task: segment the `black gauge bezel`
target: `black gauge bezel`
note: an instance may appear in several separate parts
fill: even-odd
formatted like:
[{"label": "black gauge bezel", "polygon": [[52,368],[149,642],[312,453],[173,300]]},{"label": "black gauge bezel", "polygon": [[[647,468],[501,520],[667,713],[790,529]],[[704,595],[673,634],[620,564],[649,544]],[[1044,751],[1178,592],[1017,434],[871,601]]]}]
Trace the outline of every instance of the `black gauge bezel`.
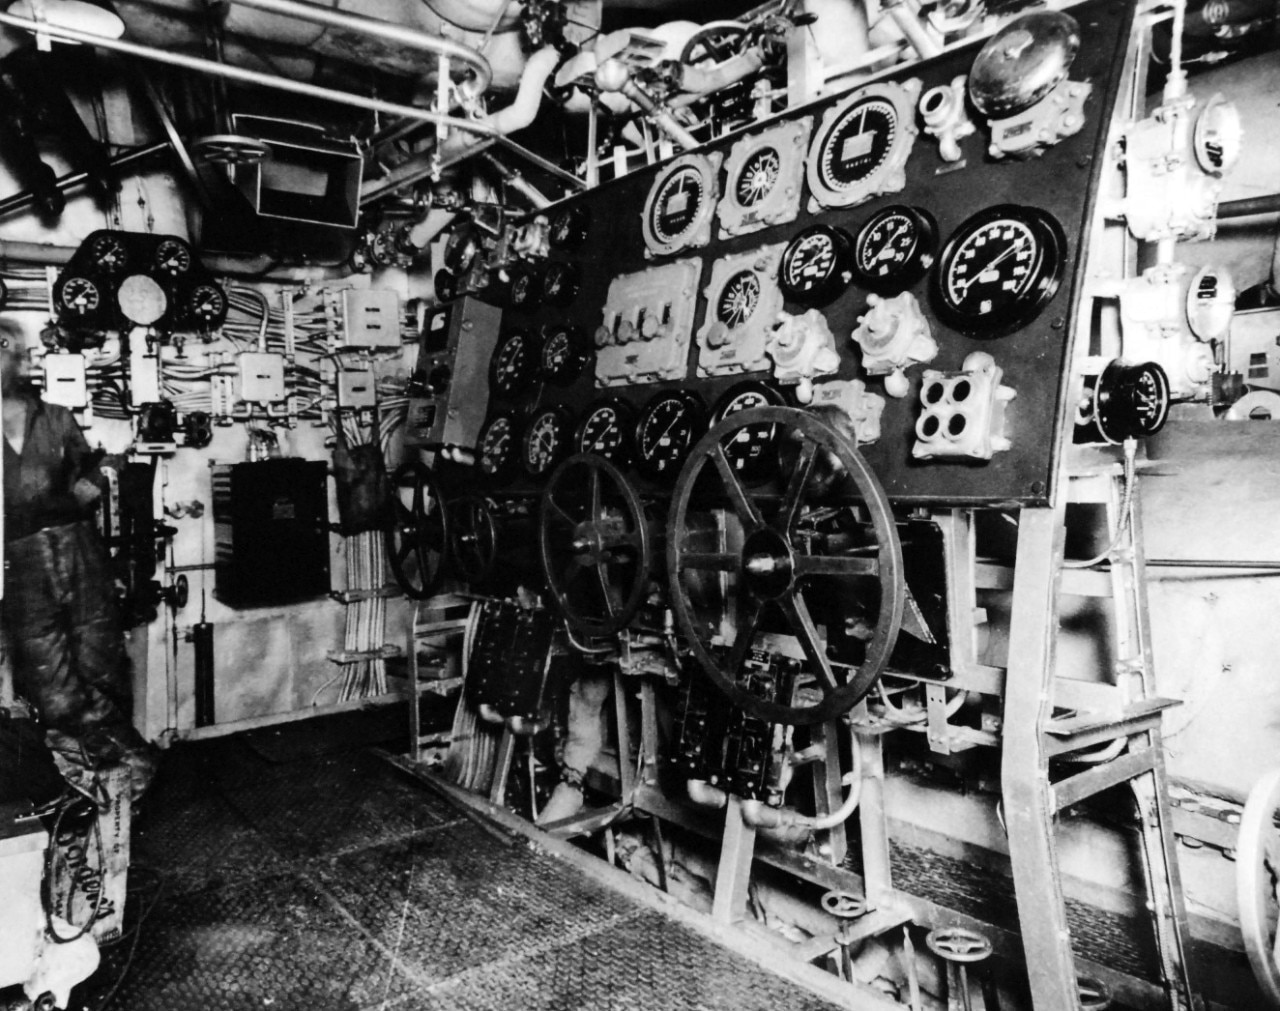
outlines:
[{"label": "black gauge bezel", "polygon": [[[189,320],[199,326],[214,328],[222,325],[225,320],[229,310],[229,303],[225,291],[218,285],[210,281],[197,283],[186,292],[182,302],[182,313]],[[220,307],[213,317],[207,318],[195,311],[194,304],[198,293],[206,289],[216,293],[220,301]]]},{"label": "black gauge bezel", "polygon": [[480,254],[482,247],[479,231],[473,223],[467,222],[457,227],[447,240],[444,253],[444,265],[453,275],[462,276],[469,272]]},{"label": "black gauge bezel", "polygon": [[[881,209],[864,223],[854,236],[852,254],[850,262],[853,275],[863,286],[882,294],[897,294],[916,284],[926,275],[937,259],[939,241],[937,221],[932,214],[923,208],[904,204],[893,204]],[[894,217],[906,218],[912,229],[913,242],[905,262],[884,273],[873,272],[865,263],[866,245],[870,240],[872,231]]]},{"label": "black gauge bezel", "polygon": [[[787,300],[812,307],[819,307],[830,303],[846,290],[852,275],[851,264],[853,240],[844,229],[826,224],[815,224],[804,229],[794,235],[783,250],[780,259],[778,271],[778,286]],[[826,237],[833,247],[834,259],[832,271],[810,288],[801,288],[791,283],[787,278],[789,265],[798,254],[801,246],[811,238],[820,235]]]},{"label": "black gauge bezel", "polygon": [[[1152,362],[1129,365],[1113,359],[1098,377],[1093,394],[1093,422],[1098,431],[1107,442],[1117,444],[1129,438],[1143,438],[1155,435],[1162,429],[1169,416],[1171,401],[1171,385],[1166,372],[1159,364]],[[1159,388],[1160,412],[1154,423],[1139,419],[1133,409],[1133,396],[1140,383],[1147,377],[1151,377]]]},{"label": "black gauge bezel", "polygon": [[[70,317],[78,319],[85,319],[103,311],[104,288],[99,281],[82,274],[72,274],[60,280],[56,287],[55,300],[60,313],[67,313]],[[97,301],[91,306],[82,311],[71,307],[65,298],[65,290],[75,282],[82,282],[92,288],[97,297]]]},{"label": "black gauge bezel", "polygon": [[[153,267],[156,272],[168,277],[174,278],[183,276],[190,273],[193,264],[194,254],[189,244],[178,238],[170,237],[161,241],[156,247],[153,259]],[[164,252],[166,247],[175,246],[185,255],[185,266],[175,269],[163,266]]]},{"label": "black gauge bezel", "polygon": [[[522,427],[519,443],[519,462],[522,470],[529,477],[536,479],[544,477],[569,455],[571,436],[573,431],[572,416],[567,408],[563,405],[556,404],[539,408],[532,413]],[[530,450],[530,442],[540,421],[545,418],[554,418],[558,426],[557,444],[553,448],[551,458],[543,465],[535,465],[531,459]]]},{"label": "black gauge bezel", "polygon": [[433,287],[437,302],[442,304],[454,301],[459,296],[459,279],[453,272],[445,268],[438,269],[433,278]]},{"label": "black gauge bezel", "polygon": [[[656,482],[670,483],[674,482],[694,446],[706,431],[707,415],[705,403],[697,394],[687,390],[670,390],[656,394],[648,400],[636,418],[632,437],[634,465],[637,471],[645,477]],[[679,402],[684,406],[690,420],[689,439],[669,470],[660,469],[652,456],[646,456],[643,450],[643,430],[646,424],[657,412],[658,408],[669,402]]]},{"label": "black gauge bezel", "polygon": [[[517,397],[531,390],[537,381],[540,356],[540,348],[538,338],[534,331],[522,328],[509,331],[502,336],[495,346],[490,358],[489,371],[490,390],[499,397],[507,399]],[[500,363],[509,346],[517,342],[524,344],[527,360],[516,379],[507,381],[499,370]]]},{"label": "black gauge bezel", "polygon": [[[789,406],[788,397],[777,387],[761,380],[744,380],[728,388],[715,402],[711,409],[708,426],[713,427],[737,411],[728,410],[732,402],[747,394],[756,394],[765,401],[758,406]],[[772,428],[773,445],[768,447],[762,455],[752,460],[745,461],[743,466],[737,466],[738,456],[734,451],[732,443],[722,443],[722,448],[731,465],[742,480],[751,485],[760,484],[775,477],[779,469],[776,438],[777,425],[762,425],[738,430],[742,432],[752,431],[756,428]]]},{"label": "black gauge bezel", "polygon": [[[570,386],[581,374],[586,362],[585,337],[580,327],[572,323],[558,323],[545,326],[542,332],[537,365],[539,379],[560,386]],[[553,367],[548,364],[547,357],[549,350],[562,334],[569,347],[569,358],[562,365]]]},{"label": "black gauge bezel", "polygon": [[542,271],[536,268],[529,268],[517,272],[510,282],[508,293],[508,299],[512,308],[523,310],[531,310],[536,308],[543,302],[544,279]]},{"label": "black gauge bezel", "polygon": [[577,298],[582,286],[582,272],[578,264],[566,261],[551,261],[544,270],[542,276],[542,299],[548,305],[562,308],[568,306]]},{"label": "black gauge bezel", "polygon": [[[961,223],[950,236],[939,258],[934,278],[935,306],[941,319],[956,329],[976,339],[989,339],[1001,337],[1034,321],[1059,290],[1065,270],[1068,247],[1065,232],[1055,217],[1042,209],[1026,205],[1000,204],[983,209]],[[964,245],[980,231],[1000,221],[1015,221],[1030,232],[1036,243],[1031,269],[1032,279],[1026,287],[1004,304],[985,312],[977,312],[960,306],[948,294],[948,278],[955,265],[955,258]]]},{"label": "black gauge bezel", "polygon": [[[128,245],[120,235],[109,232],[104,232],[95,237],[90,243],[87,251],[95,270],[108,275],[122,273],[130,266],[131,256]],[[102,262],[102,248],[108,245],[114,245],[119,255],[117,262],[108,264]]]},{"label": "black gauge bezel", "polygon": [[[481,427],[476,440],[476,469],[483,479],[492,485],[496,486],[508,483],[516,473],[520,456],[523,433],[514,412],[502,410],[491,413]],[[509,449],[496,468],[487,471],[484,466],[484,443],[494,425],[500,421],[505,421],[510,427]]]},{"label": "black gauge bezel", "polygon": [[581,204],[575,204],[559,209],[551,218],[548,229],[548,242],[552,248],[563,250],[573,250],[582,246],[586,239],[591,225],[591,213],[588,207]]},{"label": "black gauge bezel", "polygon": [[[634,452],[634,432],[637,413],[630,403],[620,397],[606,397],[594,401],[583,410],[575,426],[572,439],[574,453],[591,453],[602,457],[619,467],[627,466],[631,462]],[[618,449],[610,452],[603,452],[584,443],[586,428],[596,414],[605,407],[615,409],[617,419],[615,425],[620,437]]]}]

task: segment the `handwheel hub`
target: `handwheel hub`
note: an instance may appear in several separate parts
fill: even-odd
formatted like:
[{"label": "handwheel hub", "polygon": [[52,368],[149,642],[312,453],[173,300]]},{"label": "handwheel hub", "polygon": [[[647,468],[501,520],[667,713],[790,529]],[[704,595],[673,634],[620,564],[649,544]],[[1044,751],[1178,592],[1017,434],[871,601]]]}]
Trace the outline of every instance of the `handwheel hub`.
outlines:
[{"label": "handwheel hub", "polygon": [[794,557],[786,537],[771,529],[763,528],[752,533],[745,540],[742,553],[744,580],[751,593],[761,599],[775,599],[786,593],[792,585],[794,569]]}]

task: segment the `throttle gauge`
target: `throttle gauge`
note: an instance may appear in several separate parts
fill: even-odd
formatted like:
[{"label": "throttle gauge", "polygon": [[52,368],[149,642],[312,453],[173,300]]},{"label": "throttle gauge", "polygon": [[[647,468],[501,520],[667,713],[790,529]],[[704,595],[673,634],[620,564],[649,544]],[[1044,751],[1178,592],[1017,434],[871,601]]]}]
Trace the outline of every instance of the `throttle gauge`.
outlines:
[{"label": "throttle gauge", "polygon": [[922,82],[913,78],[901,83],[886,82],[865,86],[825,111],[807,156],[807,178],[812,195],[808,207],[813,214],[824,208],[854,206],[878,195],[899,191],[905,186],[905,166],[918,132],[914,124],[916,103]]},{"label": "throttle gauge", "polygon": [[605,398],[588,407],[580,419],[575,431],[573,441],[573,451],[579,453],[594,453],[619,466],[626,464],[631,456],[632,430],[634,422],[634,412],[627,402],[617,398]]},{"label": "throttle gauge", "polygon": [[644,407],[637,422],[634,438],[637,468],[647,477],[657,480],[675,477],[693,445],[702,436],[705,425],[705,407],[697,395],[689,391],[674,391],[656,395]]},{"label": "throttle gauge", "polygon": [[[776,449],[777,425],[770,423],[741,427],[722,443],[723,450],[732,468],[747,482],[755,484],[774,476],[778,462]],[[743,410],[771,406],[784,406],[786,402],[782,394],[763,382],[749,380],[732,386],[717,402],[712,412],[710,426],[713,427],[731,415]]]},{"label": "throttle gauge", "polygon": [[795,235],[783,250],[779,273],[779,286],[787,299],[814,307],[825,305],[841,294],[851,278],[852,242],[848,234],[841,229],[822,223],[805,229]]},{"label": "throttle gauge", "polygon": [[935,260],[938,242],[936,221],[925,209],[903,205],[892,205],[876,213],[859,230],[854,240],[853,266],[858,279],[866,286],[883,294],[896,294],[913,285],[925,275]]},{"label": "throttle gauge", "polygon": [[503,397],[510,397],[521,393],[531,388],[536,377],[537,361],[537,351],[534,337],[526,330],[513,330],[500,340],[493,352],[490,365],[490,383],[494,392]]},{"label": "throttle gauge", "polygon": [[521,462],[525,471],[530,477],[539,478],[550,472],[567,453],[569,446],[569,434],[570,418],[566,408],[559,406],[540,409],[526,425],[521,441]]},{"label": "throttle gauge", "polygon": [[516,460],[516,424],[511,414],[504,412],[494,414],[486,421],[477,438],[477,465],[483,477],[496,484],[502,483],[511,476]]}]

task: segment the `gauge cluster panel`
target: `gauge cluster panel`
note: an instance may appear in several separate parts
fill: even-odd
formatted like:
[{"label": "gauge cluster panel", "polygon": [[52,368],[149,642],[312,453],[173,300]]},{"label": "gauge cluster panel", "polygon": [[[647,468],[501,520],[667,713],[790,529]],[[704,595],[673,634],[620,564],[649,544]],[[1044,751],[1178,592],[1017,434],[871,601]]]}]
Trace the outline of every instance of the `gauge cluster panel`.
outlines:
[{"label": "gauge cluster panel", "polygon": [[[595,451],[624,467],[644,494],[665,495],[696,437],[737,403],[874,404],[877,439],[862,449],[890,497],[898,501],[967,504],[1049,501],[1058,443],[1079,405],[1068,402],[1065,370],[1072,346],[1083,228],[1091,213],[1132,5],[1093,0],[1069,8],[1080,38],[1065,84],[1086,85],[1080,128],[1024,158],[990,153],[997,118],[974,115],[976,130],[943,143],[925,128],[920,99],[967,77],[983,44],[980,39],[659,164],[633,172],[547,209],[549,254],[505,308],[491,375],[494,404],[477,444],[482,468],[513,490],[536,490],[536,473],[564,452]],[[1015,397],[1000,401],[990,452],[913,454],[929,404],[922,397],[926,371],[951,376],[967,371],[979,352]],[[796,327],[815,312],[833,335],[838,369],[782,370],[768,349],[776,333]],[[1126,376],[1099,385],[1093,425],[1116,437],[1147,388]],[[747,432],[739,451],[744,477],[769,466],[768,432]],[[883,345],[907,349],[887,363],[871,352]]]}]

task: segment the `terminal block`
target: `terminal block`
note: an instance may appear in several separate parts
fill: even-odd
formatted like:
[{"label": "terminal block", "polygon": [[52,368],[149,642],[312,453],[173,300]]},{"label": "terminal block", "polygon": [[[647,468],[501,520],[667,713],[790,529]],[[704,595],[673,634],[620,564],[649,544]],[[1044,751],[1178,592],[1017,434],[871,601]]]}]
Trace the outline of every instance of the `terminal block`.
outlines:
[{"label": "terminal block", "polygon": [[1003,371],[987,352],[974,352],[966,357],[959,372],[924,371],[920,394],[922,410],[915,427],[917,439],[911,454],[918,459],[957,458],[989,460],[997,452],[1009,450],[1011,442],[1005,433],[1005,406],[1017,395],[1013,389],[1001,384]]},{"label": "terminal block", "polygon": [[833,335],[824,315],[818,309],[810,309],[800,316],[782,312],[778,314],[775,329],[765,349],[774,362],[773,376],[782,383],[797,383],[797,399],[802,403],[811,402],[814,392],[813,381],[815,377],[833,374],[838,370],[840,362]]},{"label": "terminal block", "polygon": [[937,355],[938,347],[932,336],[930,326],[913,294],[904,292],[892,297],[884,297],[873,294],[868,295],[868,311],[859,318],[859,325],[850,336],[862,348],[862,366],[869,375],[886,375],[885,392],[894,397],[904,397],[909,390],[904,370],[914,364],[929,362]]}]

